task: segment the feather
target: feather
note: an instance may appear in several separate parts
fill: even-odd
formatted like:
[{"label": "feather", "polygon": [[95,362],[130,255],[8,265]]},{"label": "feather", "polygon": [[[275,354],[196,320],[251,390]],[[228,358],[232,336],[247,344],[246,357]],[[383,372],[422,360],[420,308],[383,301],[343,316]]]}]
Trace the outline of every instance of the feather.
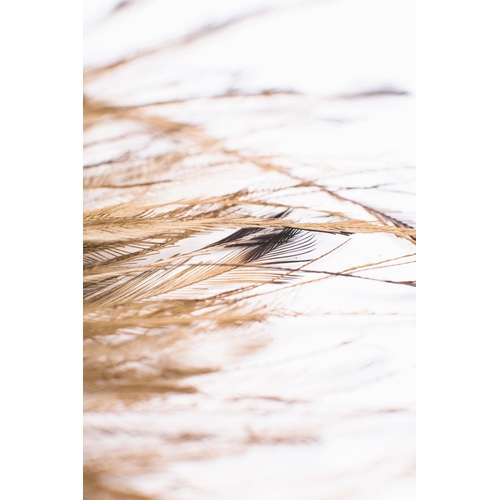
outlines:
[{"label": "feather", "polygon": [[[316,59],[289,52],[290,39],[282,47],[278,72],[265,56],[275,48],[259,39],[268,36],[262,25],[294,33],[303,20],[323,27],[321,19],[342,20],[347,14],[334,3],[289,8],[277,5],[251,12],[236,3],[229,10],[203,9],[195,16],[188,13],[167,41],[168,27],[177,17],[159,15],[161,31],[150,15],[166,3],[147,4],[131,1],[112,7],[88,39],[94,59],[84,68],[83,265],[83,352],[85,431],[84,477],[85,497],[100,500],[150,500],[166,498],[282,498],[286,499],[388,497],[405,489],[400,485],[412,477],[412,402],[399,388],[407,389],[413,364],[405,335],[411,334],[416,232],[408,196],[398,187],[410,185],[414,175],[396,139],[407,120],[411,92],[391,86],[329,90],[329,79],[310,79],[306,71],[317,71]],[[151,35],[142,45],[134,16],[150,20]],[[357,64],[338,68],[333,83],[346,71],[345,82],[366,80],[350,73]],[[381,186],[399,185],[384,197],[369,197]],[[224,50],[234,42],[246,55],[236,59]],[[342,26],[327,30],[317,39],[329,40]],[[296,67],[286,65],[299,57],[301,77],[295,82]],[[112,36],[105,52],[94,42]],[[124,39],[117,28],[135,26]],[[263,62],[252,61],[254,43]],[[351,197],[342,193],[356,189],[363,190]],[[247,33],[259,34],[249,45]],[[313,43],[313,55],[324,50]]]}]

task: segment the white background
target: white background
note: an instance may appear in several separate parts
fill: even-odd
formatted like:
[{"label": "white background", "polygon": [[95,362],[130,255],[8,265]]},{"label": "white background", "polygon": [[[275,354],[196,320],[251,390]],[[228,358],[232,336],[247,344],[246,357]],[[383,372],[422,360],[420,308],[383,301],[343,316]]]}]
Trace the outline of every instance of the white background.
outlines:
[{"label": "white background", "polygon": [[[497,479],[499,439],[498,422],[498,337],[496,272],[497,245],[495,216],[498,124],[497,16],[494,3],[478,2],[461,7],[452,1],[439,5],[428,2],[418,8],[417,130],[419,255],[418,274],[418,362],[417,397],[418,413],[417,498],[494,498],[500,493]],[[3,246],[4,281],[1,363],[3,404],[1,445],[4,467],[0,495],[5,498],[81,498],[81,336],[81,294],[81,10],[68,2],[4,4],[1,12],[3,172]]]}]

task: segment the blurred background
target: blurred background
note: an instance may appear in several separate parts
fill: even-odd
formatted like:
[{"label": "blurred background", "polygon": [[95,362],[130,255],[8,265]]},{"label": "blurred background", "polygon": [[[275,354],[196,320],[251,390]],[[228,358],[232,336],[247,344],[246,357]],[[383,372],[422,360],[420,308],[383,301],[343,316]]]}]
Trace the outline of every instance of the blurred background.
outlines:
[{"label": "blurred background", "polygon": [[[247,215],[266,218],[286,209],[286,218],[302,224],[362,221],[385,228],[379,232],[314,233],[305,270],[291,283],[265,284],[257,295],[235,295],[245,316],[222,327],[220,321],[190,319],[189,327],[120,328],[108,335],[93,329],[84,342],[85,407],[84,424],[85,497],[91,499],[309,500],[313,499],[400,500],[415,497],[415,240],[408,235],[415,226],[415,2],[403,0],[238,1],[84,0],[84,207],[87,212],[135,206],[183,206],[192,201],[218,207],[223,199]],[[203,232],[161,249],[163,259],[211,244],[232,232],[222,228]],[[174,296],[176,300],[202,298],[212,285]],[[134,379],[124,392],[120,383]]]}]

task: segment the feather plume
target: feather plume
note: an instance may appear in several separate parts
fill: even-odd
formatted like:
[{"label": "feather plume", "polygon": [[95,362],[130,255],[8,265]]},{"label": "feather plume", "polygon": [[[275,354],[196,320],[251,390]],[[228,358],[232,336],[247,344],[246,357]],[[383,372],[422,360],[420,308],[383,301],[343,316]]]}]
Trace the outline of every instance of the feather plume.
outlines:
[{"label": "feather plume", "polygon": [[[405,189],[414,177],[384,134],[388,110],[395,115],[412,94],[403,90],[340,91],[326,95],[285,87],[233,88],[233,82],[248,78],[245,68],[232,73],[216,66],[205,72],[197,54],[205,54],[200,41],[217,44],[218,37],[238,37],[232,25],[248,26],[284,15],[286,8],[275,6],[238,15],[193,29],[185,36],[88,64],[84,70],[83,279],[85,452],[84,463],[85,499],[128,500],[231,498],[353,498],[362,497],[364,481],[384,497],[397,477],[412,477],[412,443],[390,448],[388,458],[374,452],[369,460],[330,464],[314,447],[320,444],[326,451],[367,436],[369,450],[380,448],[377,429],[387,430],[411,420],[412,408],[400,408],[392,401],[371,406],[365,390],[379,381],[391,381],[413,361],[391,363],[384,336],[411,331],[411,294],[416,284],[412,271],[415,260],[416,229]],[[217,482],[218,461],[238,456],[244,465],[234,466],[236,477],[244,479],[250,451],[276,453],[277,463],[295,467],[289,456],[309,472],[293,474],[296,487],[286,488],[281,469],[268,465],[277,478],[257,480],[251,493]],[[127,1],[111,10],[95,33],[104,32],[146,6]],[[193,75],[183,66],[182,57],[197,59]],[[310,469],[303,457],[314,456],[319,472]],[[373,318],[374,340],[367,341],[371,327],[366,318]],[[208,474],[197,474],[201,458]],[[369,141],[364,126],[379,137]],[[379,329],[382,348],[375,349]],[[350,147],[363,139],[359,151]]]}]

